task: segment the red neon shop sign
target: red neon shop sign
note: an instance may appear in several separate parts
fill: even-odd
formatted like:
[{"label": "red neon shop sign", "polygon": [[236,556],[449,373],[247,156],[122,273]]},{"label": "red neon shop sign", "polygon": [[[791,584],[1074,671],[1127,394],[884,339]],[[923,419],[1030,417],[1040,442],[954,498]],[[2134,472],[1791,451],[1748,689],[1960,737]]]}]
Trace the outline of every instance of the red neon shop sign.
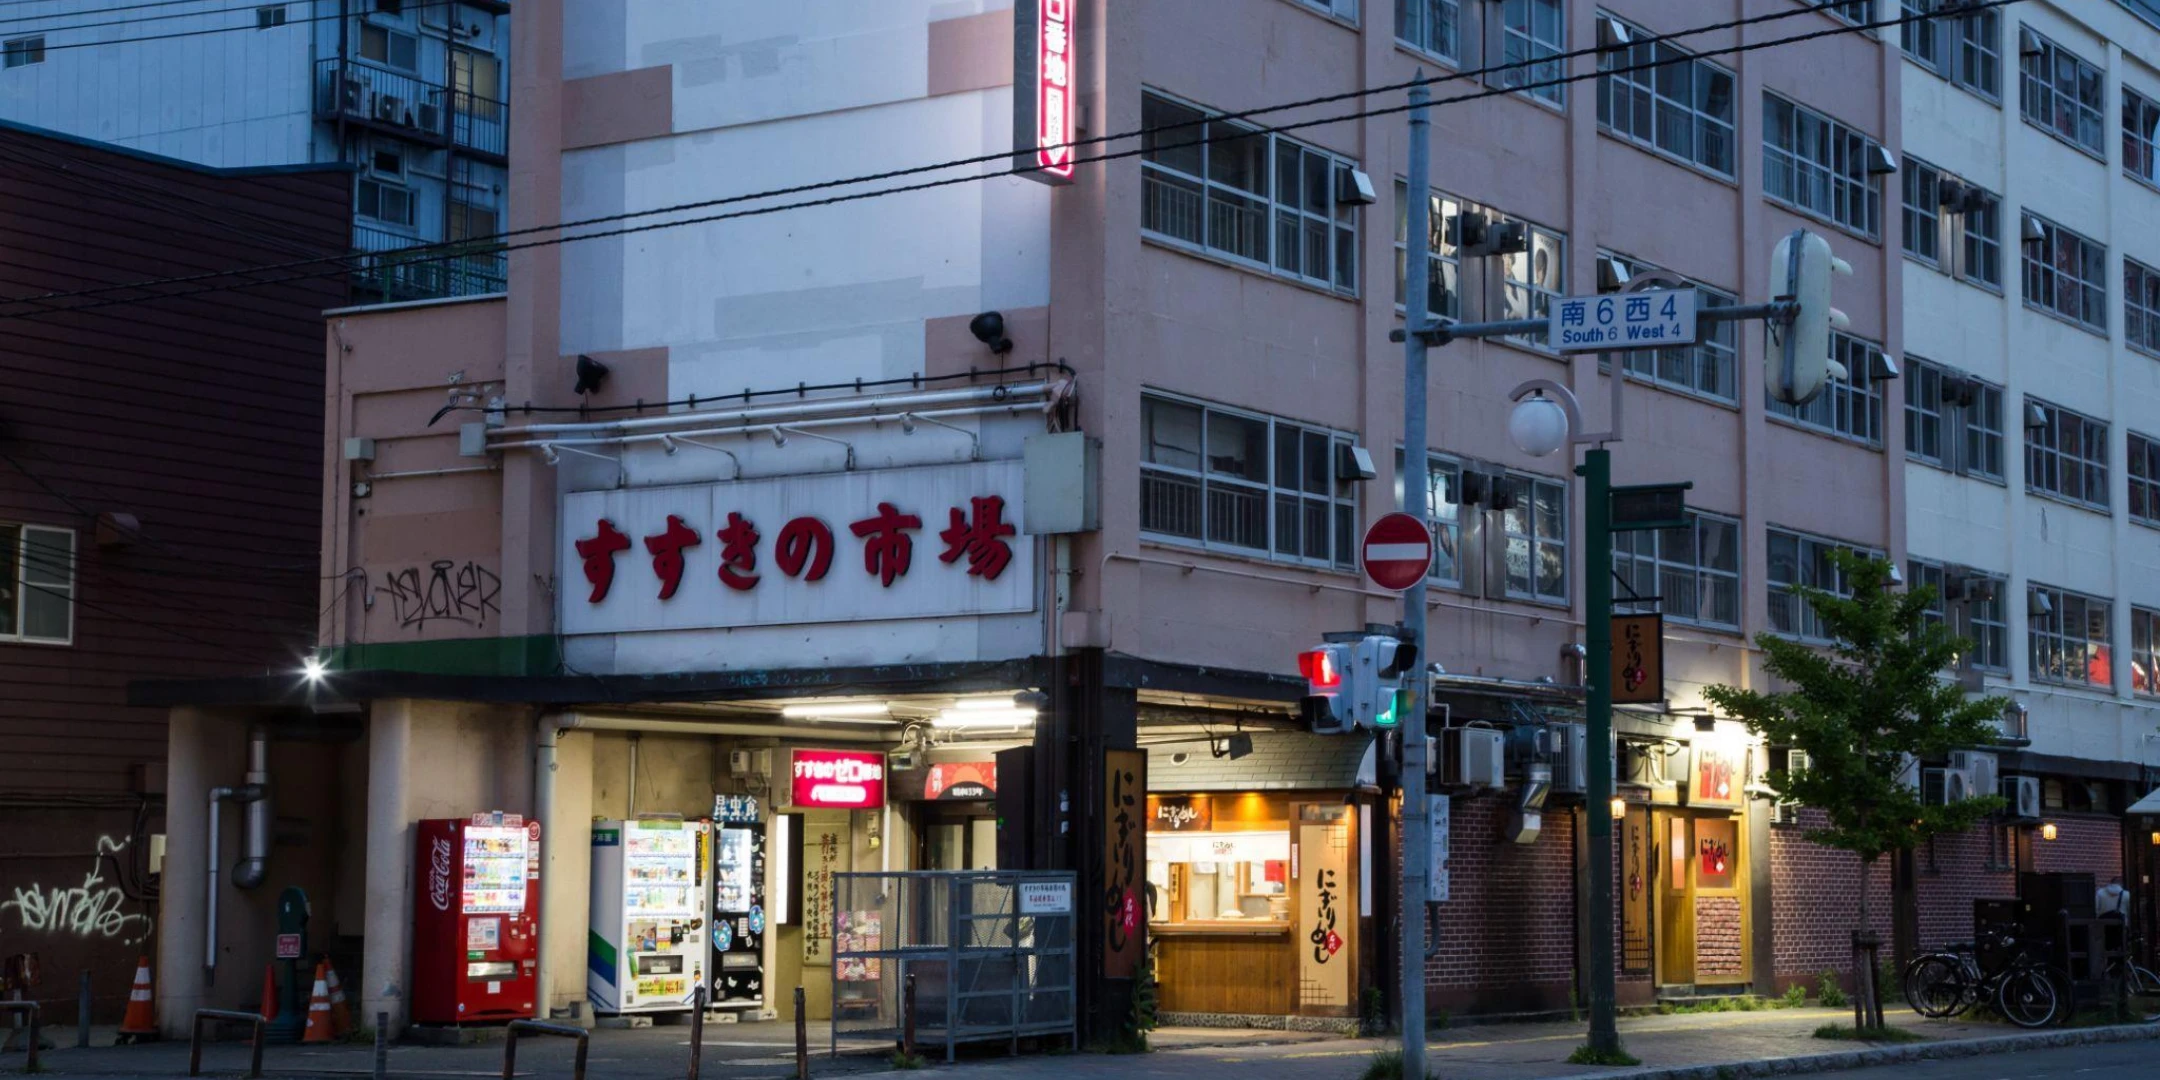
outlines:
[{"label": "red neon shop sign", "polygon": [[796,750],[792,752],[792,791],[794,806],[817,809],[865,809],[883,806],[885,799],[885,758],[881,753],[852,751]]},{"label": "red neon shop sign", "polygon": [[1037,69],[1037,129],[1038,164],[1043,172],[1059,178],[1069,178],[1073,172],[1074,123],[1071,96],[1071,12],[1073,0],[1038,0],[1038,38],[1040,51]]}]

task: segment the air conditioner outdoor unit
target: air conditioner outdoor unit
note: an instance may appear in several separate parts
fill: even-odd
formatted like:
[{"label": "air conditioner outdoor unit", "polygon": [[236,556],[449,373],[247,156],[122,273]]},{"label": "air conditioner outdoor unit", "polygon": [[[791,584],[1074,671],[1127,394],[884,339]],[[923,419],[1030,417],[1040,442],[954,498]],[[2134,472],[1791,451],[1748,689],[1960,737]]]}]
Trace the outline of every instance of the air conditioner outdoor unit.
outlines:
[{"label": "air conditioner outdoor unit", "polygon": [[403,104],[401,99],[393,95],[384,94],[377,97],[375,103],[375,114],[377,119],[387,122],[398,122],[403,112]]},{"label": "air conditioner outdoor unit", "polygon": [[424,103],[418,106],[417,115],[417,127],[430,132],[438,132],[440,128],[440,108],[437,104],[429,103]]},{"label": "air conditioner outdoor unit", "polygon": [[1552,787],[1555,794],[1581,795],[1587,792],[1587,726],[1579,723],[1557,723],[1550,726],[1554,744],[1552,775]]},{"label": "air conditioner outdoor unit", "polygon": [[1939,806],[1962,800],[1966,797],[1965,778],[1963,774],[1942,768],[1926,768],[1921,771],[1921,800],[1924,805]]},{"label": "air conditioner outdoor unit", "polygon": [[1442,782],[1447,785],[1504,789],[1506,780],[1504,735],[1499,729],[1465,727],[1447,730],[1442,737],[1444,760]]},{"label": "air conditioner outdoor unit", "polygon": [[1975,798],[1995,794],[1998,789],[1998,758],[1992,753],[1972,751],[1953,751],[1949,758],[1949,769],[1964,776],[1965,798]]},{"label": "air conditioner outdoor unit", "polygon": [[2005,801],[2004,816],[2012,820],[2025,821],[2035,821],[2041,818],[2041,786],[2038,778],[2029,776],[2004,777],[2001,782],[2001,794]]},{"label": "air conditioner outdoor unit", "polygon": [[[1800,823],[1801,804],[1789,798],[1780,798],[1772,802],[1772,823],[1778,825],[1796,825]],[[1811,765],[1811,760],[1804,750],[1788,749],[1783,752],[1786,773],[1805,772]]]}]

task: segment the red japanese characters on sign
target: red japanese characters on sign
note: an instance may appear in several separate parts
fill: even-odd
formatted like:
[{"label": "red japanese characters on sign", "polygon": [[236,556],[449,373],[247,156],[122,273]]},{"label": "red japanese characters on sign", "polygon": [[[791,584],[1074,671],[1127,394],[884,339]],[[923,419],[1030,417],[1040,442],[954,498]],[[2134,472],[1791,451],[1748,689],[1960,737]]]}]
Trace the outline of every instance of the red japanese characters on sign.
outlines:
[{"label": "red japanese characters on sign", "polygon": [[1074,121],[1072,97],[1072,0],[1038,0],[1038,34],[1040,52],[1037,67],[1037,136],[1038,164],[1042,171],[1058,178],[1071,177],[1073,170]]},{"label": "red japanese characters on sign", "polygon": [[792,752],[792,789],[794,806],[821,809],[864,809],[882,806],[885,799],[885,758],[881,753],[852,751],[796,750]]}]

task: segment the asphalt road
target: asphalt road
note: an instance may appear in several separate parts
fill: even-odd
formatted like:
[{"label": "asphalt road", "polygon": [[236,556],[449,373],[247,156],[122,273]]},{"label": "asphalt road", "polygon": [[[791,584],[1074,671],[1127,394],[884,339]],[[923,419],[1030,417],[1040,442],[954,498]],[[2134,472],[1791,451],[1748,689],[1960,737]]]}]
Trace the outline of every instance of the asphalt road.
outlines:
[{"label": "asphalt road", "polygon": [[2040,1050],[1975,1058],[1922,1061],[1821,1075],[1847,1080],[2067,1080],[2074,1077],[2084,1080],[2146,1080],[2160,1074],[2160,1045],[2147,1040],[2119,1043]]}]

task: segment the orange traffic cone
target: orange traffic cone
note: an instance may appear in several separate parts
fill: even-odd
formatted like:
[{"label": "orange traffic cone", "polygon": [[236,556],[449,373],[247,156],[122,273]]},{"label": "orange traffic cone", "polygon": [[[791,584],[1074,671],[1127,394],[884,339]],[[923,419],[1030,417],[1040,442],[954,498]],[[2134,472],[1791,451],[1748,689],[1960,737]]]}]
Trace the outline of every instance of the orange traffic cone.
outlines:
[{"label": "orange traffic cone", "polygon": [[159,1033],[154,1013],[152,979],[149,957],[142,955],[139,959],[128,1002],[119,1033],[121,1042],[139,1042],[155,1040]]},{"label": "orange traffic cone", "polygon": [[273,1021],[278,1017],[279,1005],[274,968],[274,964],[266,963],[261,999],[260,1014],[266,1022]]},{"label": "orange traffic cone", "polygon": [[327,981],[331,1017],[333,1024],[333,1034],[341,1039],[349,1035],[352,1029],[351,1013],[344,990],[334,967],[325,959],[324,963],[328,968],[328,977]]},{"label": "orange traffic cone", "polygon": [[326,961],[317,964],[302,1043],[307,1044],[329,1043],[334,1040],[327,982],[328,965]]}]

